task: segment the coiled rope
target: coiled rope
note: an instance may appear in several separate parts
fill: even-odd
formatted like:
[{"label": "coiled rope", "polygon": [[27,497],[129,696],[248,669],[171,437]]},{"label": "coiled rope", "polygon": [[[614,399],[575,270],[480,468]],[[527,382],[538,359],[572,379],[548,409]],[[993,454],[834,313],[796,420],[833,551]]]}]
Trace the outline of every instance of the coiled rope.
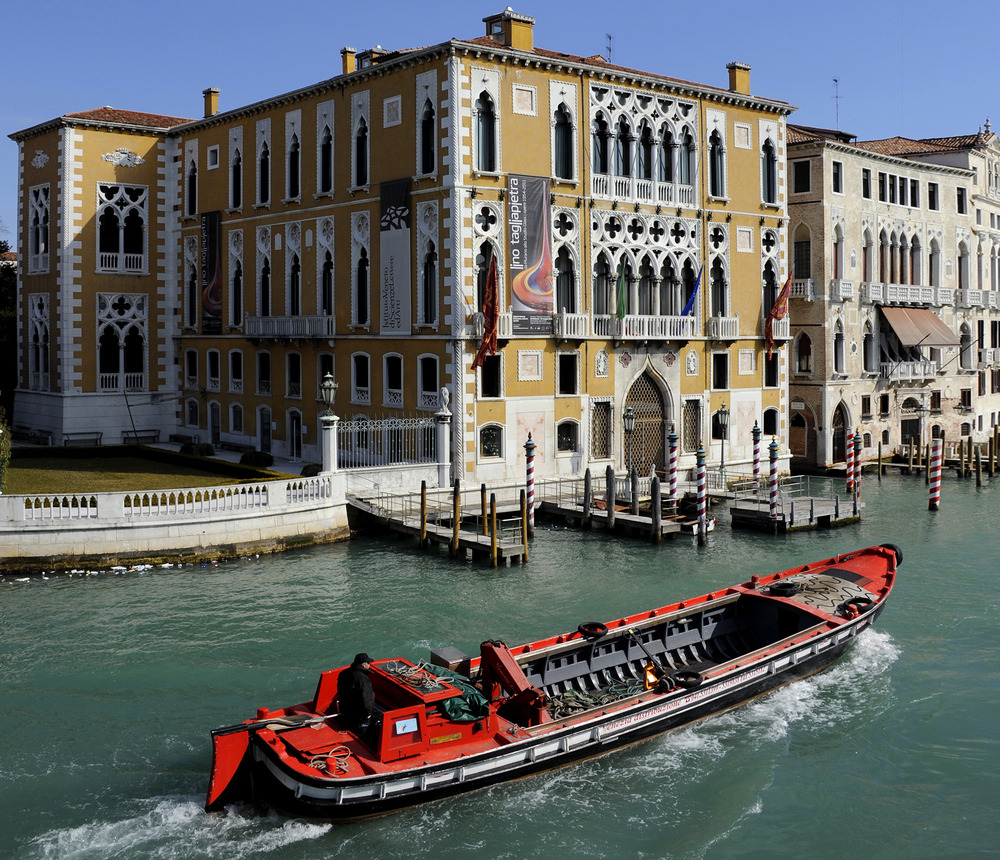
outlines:
[{"label": "coiled rope", "polygon": [[570,690],[558,695],[549,698],[549,709],[553,719],[559,719],[580,712],[612,703],[621,699],[635,695],[645,690],[645,684],[641,681],[614,683],[604,690],[587,693]]},{"label": "coiled rope", "polygon": [[330,773],[344,773],[348,772],[349,760],[352,754],[350,749],[342,744],[334,747],[328,752],[315,755],[309,760],[309,765],[318,771]]}]

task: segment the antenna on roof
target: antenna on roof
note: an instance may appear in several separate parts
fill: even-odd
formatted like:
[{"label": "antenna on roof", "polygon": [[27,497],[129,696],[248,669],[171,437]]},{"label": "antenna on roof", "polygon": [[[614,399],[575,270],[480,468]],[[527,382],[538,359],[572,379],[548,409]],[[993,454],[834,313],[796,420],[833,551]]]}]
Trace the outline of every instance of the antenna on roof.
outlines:
[{"label": "antenna on roof", "polygon": [[612,60],[612,52],[613,34],[608,33],[606,34],[607,40],[607,59],[610,64]]},{"label": "antenna on roof", "polygon": [[834,76],[833,80],[835,87],[835,93],[834,97],[835,102],[836,130],[839,131],[839,102],[840,98],[839,93],[839,79]]}]

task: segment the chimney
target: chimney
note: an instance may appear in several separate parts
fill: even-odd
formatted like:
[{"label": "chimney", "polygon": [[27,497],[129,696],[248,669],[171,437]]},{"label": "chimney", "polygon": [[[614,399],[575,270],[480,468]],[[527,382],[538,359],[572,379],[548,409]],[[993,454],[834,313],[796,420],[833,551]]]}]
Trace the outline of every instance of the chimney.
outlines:
[{"label": "chimney", "polygon": [[204,102],[204,114],[205,118],[212,117],[219,113],[219,97],[220,89],[215,87],[203,90]]},{"label": "chimney", "polygon": [[487,35],[502,45],[516,49],[529,52],[533,50],[533,28],[535,21],[532,17],[514,12],[509,5],[503,12],[482,19],[487,26]]},{"label": "chimney", "polygon": [[750,74],[751,66],[747,63],[733,62],[726,65],[729,72],[729,89],[731,92],[750,95]]},{"label": "chimney", "polygon": [[356,70],[355,51],[354,47],[345,47],[341,50],[342,60],[342,74],[348,74],[353,72]]}]

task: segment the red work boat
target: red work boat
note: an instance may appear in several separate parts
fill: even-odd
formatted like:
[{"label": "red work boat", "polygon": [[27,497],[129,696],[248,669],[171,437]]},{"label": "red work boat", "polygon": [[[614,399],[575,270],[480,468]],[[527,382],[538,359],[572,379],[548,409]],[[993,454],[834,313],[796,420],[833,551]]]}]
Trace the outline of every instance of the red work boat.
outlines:
[{"label": "red work boat", "polygon": [[235,801],[248,801],[294,815],[327,820],[360,819],[539,772],[598,755],[723,710],[831,665],[882,612],[903,556],[897,547],[885,544],[795,568],[661,608],[606,622],[585,622],[576,630],[512,648],[493,639],[482,644],[479,657],[470,659],[451,647],[431,653],[433,664],[414,664],[402,659],[373,661],[370,672],[379,719],[361,738],[338,720],[337,678],[346,668],[324,671],[311,701],[275,710],[260,707],[255,718],[213,731],[213,762],[206,807],[211,812]]}]

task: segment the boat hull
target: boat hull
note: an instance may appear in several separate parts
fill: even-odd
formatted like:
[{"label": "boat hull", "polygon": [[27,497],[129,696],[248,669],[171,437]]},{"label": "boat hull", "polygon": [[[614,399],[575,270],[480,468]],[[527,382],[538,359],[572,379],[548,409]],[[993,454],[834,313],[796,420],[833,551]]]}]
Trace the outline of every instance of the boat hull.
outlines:
[{"label": "boat hull", "polygon": [[496,753],[469,759],[462,766],[430,767],[413,771],[405,777],[368,782],[370,795],[360,798],[363,787],[331,789],[328,781],[302,780],[290,776],[277,759],[263,745],[253,748],[255,795],[269,807],[287,815],[341,822],[362,820],[556,769],[618,750],[738,706],[788,684],[828,668],[848,650],[858,633],[871,624],[881,610],[881,605],[855,624],[824,640],[818,640],[805,649],[812,652],[795,660],[796,652],[786,653],[694,690],[649,703],[643,707],[609,715],[607,719],[582,726],[570,726],[557,733],[512,746],[501,755],[506,760],[496,767]]}]

